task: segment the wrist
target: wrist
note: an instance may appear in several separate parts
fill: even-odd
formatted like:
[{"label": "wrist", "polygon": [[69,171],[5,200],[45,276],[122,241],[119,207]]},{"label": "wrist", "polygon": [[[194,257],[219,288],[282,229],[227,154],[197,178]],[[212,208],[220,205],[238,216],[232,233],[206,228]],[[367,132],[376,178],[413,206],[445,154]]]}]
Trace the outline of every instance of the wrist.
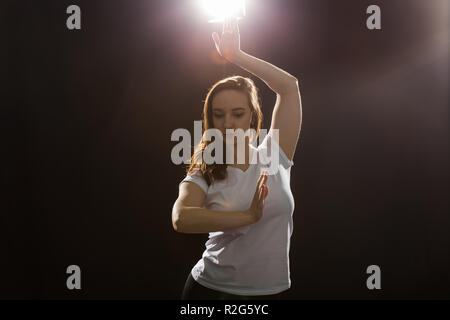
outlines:
[{"label": "wrist", "polygon": [[244,215],[249,219],[250,223],[255,223],[256,221],[255,215],[252,209],[250,207],[248,210],[244,211]]},{"label": "wrist", "polygon": [[236,51],[230,56],[230,62],[234,63],[234,64],[238,65],[242,59],[244,52],[240,49]]}]

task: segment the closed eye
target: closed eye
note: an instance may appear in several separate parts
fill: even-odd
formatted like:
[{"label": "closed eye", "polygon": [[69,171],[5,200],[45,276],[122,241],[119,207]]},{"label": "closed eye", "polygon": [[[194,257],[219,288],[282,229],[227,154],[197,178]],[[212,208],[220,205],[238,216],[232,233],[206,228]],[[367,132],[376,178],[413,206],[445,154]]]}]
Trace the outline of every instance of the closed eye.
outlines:
[{"label": "closed eye", "polygon": [[[243,116],[245,114],[243,113],[239,114],[234,114],[235,117],[239,118]],[[223,116],[224,115],[215,114],[213,115],[217,118],[222,118]]]}]

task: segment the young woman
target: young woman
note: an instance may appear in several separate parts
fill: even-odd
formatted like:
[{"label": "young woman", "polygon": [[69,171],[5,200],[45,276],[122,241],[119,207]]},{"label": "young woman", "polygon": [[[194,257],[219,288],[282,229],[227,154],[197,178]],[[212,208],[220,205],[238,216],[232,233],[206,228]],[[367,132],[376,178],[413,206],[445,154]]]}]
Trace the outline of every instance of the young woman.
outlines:
[{"label": "young woman", "polygon": [[[217,299],[281,299],[281,293],[291,287],[289,257],[290,239],[293,229],[294,200],[290,188],[290,169],[300,133],[302,116],[301,101],[297,78],[269,63],[247,54],[240,49],[240,36],[236,19],[226,19],[221,38],[215,31],[212,36],[217,50],[221,56],[263,80],[277,94],[269,132],[257,147],[245,141],[245,163],[220,163],[207,164],[202,158],[202,152],[210,142],[203,138],[193,155],[187,174],[179,186],[179,196],[173,207],[172,222],[175,230],[184,233],[210,233],[203,256],[189,273],[182,294],[182,299]],[[220,130],[226,142],[226,129],[254,129],[259,136],[262,117],[257,89],[251,79],[238,76],[232,76],[217,82],[208,92],[203,111],[204,130],[214,128]],[[264,156],[275,145],[279,161],[277,169],[269,175],[262,164],[253,160]],[[278,139],[275,133],[278,129]]]}]

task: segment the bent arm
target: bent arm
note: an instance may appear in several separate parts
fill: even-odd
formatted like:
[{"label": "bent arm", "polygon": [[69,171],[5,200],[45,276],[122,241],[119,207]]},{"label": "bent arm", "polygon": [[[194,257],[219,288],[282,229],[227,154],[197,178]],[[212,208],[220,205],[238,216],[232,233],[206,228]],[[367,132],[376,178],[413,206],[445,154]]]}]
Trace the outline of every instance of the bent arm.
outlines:
[{"label": "bent arm", "polygon": [[231,62],[251,73],[259,78],[273,91],[278,94],[283,94],[298,90],[298,83],[295,77],[283,70],[265,61],[248,54],[241,50],[240,50],[232,56]]},{"label": "bent arm", "polygon": [[267,62],[252,56],[240,50],[232,57],[231,62],[246,70],[259,78],[267,84],[277,95],[275,106],[272,115],[272,120],[270,128],[279,130],[279,144],[281,148],[290,160],[292,161],[299,138],[301,129],[302,117],[302,105],[297,78],[275,66]]},{"label": "bent arm", "polygon": [[248,225],[256,222],[255,217],[250,210],[242,211],[216,211],[203,208],[205,200],[205,193],[197,184],[188,181],[180,184],[179,196],[172,209],[172,224],[175,231],[183,233],[206,233],[219,231],[223,231]]},{"label": "bent arm", "polygon": [[173,210],[174,222],[174,228],[177,232],[186,233],[206,233],[219,231],[223,231],[248,225],[254,223],[252,216],[248,211],[218,211],[197,207],[191,207],[177,206],[176,203]]}]

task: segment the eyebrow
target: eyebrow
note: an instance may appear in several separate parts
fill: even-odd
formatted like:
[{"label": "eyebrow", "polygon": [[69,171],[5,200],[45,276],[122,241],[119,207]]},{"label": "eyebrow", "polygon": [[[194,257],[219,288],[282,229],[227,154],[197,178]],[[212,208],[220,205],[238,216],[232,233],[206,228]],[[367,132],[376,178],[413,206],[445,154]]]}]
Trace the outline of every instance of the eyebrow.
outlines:
[{"label": "eyebrow", "polygon": [[[239,110],[245,110],[245,108],[239,107],[235,108],[233,108],[232,111]],[[213,108],[213,111],[224,111],[220,108]]]}]

